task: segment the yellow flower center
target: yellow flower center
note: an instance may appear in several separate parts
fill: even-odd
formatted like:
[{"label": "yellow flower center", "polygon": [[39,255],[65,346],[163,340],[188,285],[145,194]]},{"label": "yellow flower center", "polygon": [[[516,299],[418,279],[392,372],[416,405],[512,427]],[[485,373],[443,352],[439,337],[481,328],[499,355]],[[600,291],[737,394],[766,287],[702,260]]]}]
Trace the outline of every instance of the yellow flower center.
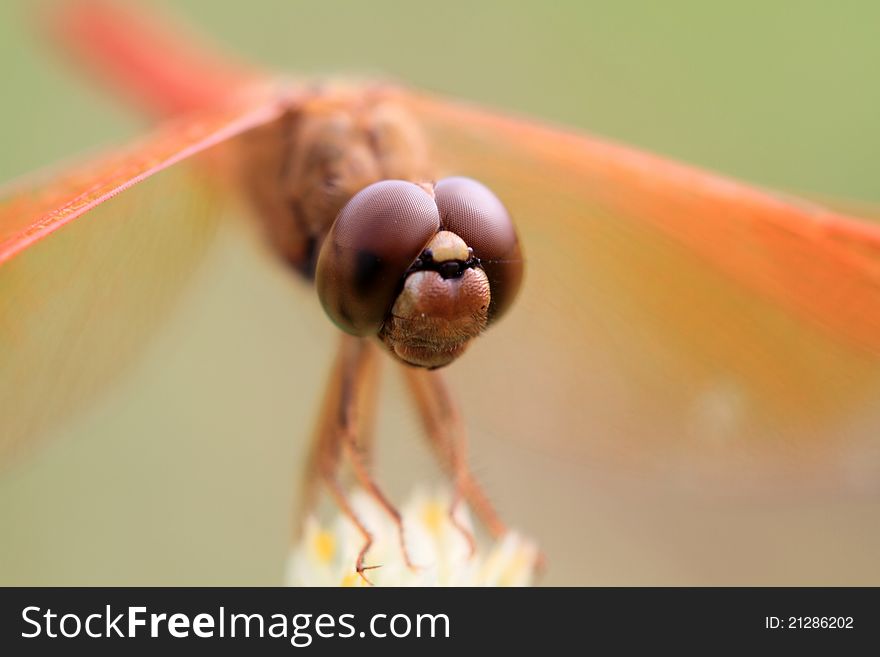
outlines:
[{"label": "yellow flower center", "polygon": [[340,584],[341,587],[362,587],[366,586],[366,583],[362,576],[355,572],[348,574],[344,575]]},{"label": "yellow flower center", "polygon": [[439,534],[447,517],[447,508],[438,501],[431,501],[426,503],[423,512],[423,521],[426,527],[435,535]]},{"label": "yellow flower center", "polygon": [[315,534],[313,546],[318,560],[322,563],[326,564],[331,562],[335,553],[336,547],[336,538],[328,531],[324,530],[320,530]]}]

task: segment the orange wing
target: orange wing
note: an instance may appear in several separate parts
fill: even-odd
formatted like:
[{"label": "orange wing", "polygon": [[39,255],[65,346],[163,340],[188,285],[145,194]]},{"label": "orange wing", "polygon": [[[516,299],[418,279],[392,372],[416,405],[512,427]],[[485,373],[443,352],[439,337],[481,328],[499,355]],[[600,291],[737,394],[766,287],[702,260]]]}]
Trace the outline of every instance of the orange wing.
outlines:
[{"label": "orange wing", "polygon": [[126,149],[92,163],[75,166],[69,171],[34,177],[11,184],[0,190],[0,264],[25,248],[127,188],[177,163],[278,117],[281,111],[280,104],[264,98],[252,102],[243,108],[193,116],[165,126],[148,139]]},{"label": "orange wing", "polygon": [[462,362],[459,385],[480,403],[481,430],[504,440],[535,441],[598,467],[624,465],[662,474],[666,480],[756,489],[758,481],[771,486],[803,482],[836,489],[880,481],[880,227],[792,198],[763,192],[743,184],[604,141],[421,95],[400,94],[400,99],[428,125],[443,169],[484,179],[508,203],[521,230],[528,268],[522,303]]},{"label": "orange wing", "polygon": [[208,108],[213,109],[224,105],[239,89],[263,78],[263,74],[209,46],[201,36],[182,30],[176,25],[133,5],[111,0],[72,0],[58,5],[44,15],[43,22],[52,39],[63,47],[65,55],[72,54],[105,82],[134,102],[138,108],[162,117]]},{"label": "orange wing", "polygon": [[[223,146],[233,138],[272,121],[281,112],[280,103],[264,98],[238,110],[197,116],[168,125],[137,145],[83,166],[14,183],[0,194],[0,398],[3,408],[0,430],[0,457],[42,433],[75,410],[110,381],[146,347],[148,337],[161,322],[211,238],[223,211],[216,202],[217,174],[222,175]],[[187,161],[201,152],[209,152],[214,170],[210,185],[204,182],[206,169],[190,167]]]}]

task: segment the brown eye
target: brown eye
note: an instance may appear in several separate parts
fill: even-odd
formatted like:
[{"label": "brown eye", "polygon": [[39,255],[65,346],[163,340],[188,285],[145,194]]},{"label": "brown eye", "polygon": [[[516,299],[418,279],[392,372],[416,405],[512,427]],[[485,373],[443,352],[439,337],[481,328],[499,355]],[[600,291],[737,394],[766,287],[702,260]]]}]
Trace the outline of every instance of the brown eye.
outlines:
[{"label": "brown eye", "polygon": [[352,197],[339,213],[321,249],[316,270],[316,287],[323,307],[333,321],[345,332],[361,336],[376,334],[393,304],[406,271],[438,230],[440,223],[437,205],[427,192],[413,183],[402,181],[383,181],[368,186]]},{"label": "brown eye", "polygon": [[439,181],[435,187],[435,199],[440,212],[442,228],[460,236],[479,259],[490,283],[491,299],[489,310],[489,322],[497,320],[513,302],[521,283],[523,272],[523,263],[516,231],[506,209],[498,198],[486,187],[473,179],[462,177],[451,177]]}]

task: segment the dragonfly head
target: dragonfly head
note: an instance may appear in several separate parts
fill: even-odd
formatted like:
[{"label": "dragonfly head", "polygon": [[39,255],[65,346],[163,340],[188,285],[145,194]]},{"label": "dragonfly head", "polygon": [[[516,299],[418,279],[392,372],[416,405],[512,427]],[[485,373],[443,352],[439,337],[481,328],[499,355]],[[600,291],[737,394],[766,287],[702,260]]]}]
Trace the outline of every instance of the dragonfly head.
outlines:
[{"label": "dragonfly head", "polygon": [[343,330],[356,336],[377,336],[395,357],[408,364],[431,369],[447,365],[464,352],[469,343],[510,308],[522,280],[523,265],[517,235],[506,208],[488,188],[469,178],[453,177],[429,186],[392,180],[372,184],[356,194],[340,212],[322,246],[316,270],[316,283],[320,299],[328,315]]}]

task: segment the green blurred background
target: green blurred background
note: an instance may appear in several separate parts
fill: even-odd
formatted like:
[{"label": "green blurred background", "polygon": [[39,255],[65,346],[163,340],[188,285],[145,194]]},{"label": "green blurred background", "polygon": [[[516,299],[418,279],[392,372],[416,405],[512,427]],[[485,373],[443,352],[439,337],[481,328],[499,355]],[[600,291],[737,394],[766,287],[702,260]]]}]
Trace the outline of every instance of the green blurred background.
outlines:
[{"label": "green blurred background", "polygon": [[[825,197],[878,201],[880,86],[876,82],[880,3],[774,2],[362,2],[251,0],[247,3],[183,0],[167,4],[226,47],[283,72],[380,74],[422,87],[574,126],[765,185]],[[333,342],[320,315],[303,319],[295,308],[273,303],[288,294],[289,282],[258,256],[214,257],[188,293],[183,311],[149,349],[172,356],[160,362],[147,356],[104,406],[83,413],[40,451],[0,475],[0,583],[270,584],[278,581],[286,547],[286,518],[300,442],[292,453],[286,404],[296,397],[304,410],[299,433],[306,434]],[[533,510],[525,528],[551,545],[550,583],[624,584],[742,582],[804,583],[812,558],[787,552],[784,546],[817,540],[805,527],[820,517],[831,541],[853,539],[852,568],[841,562],[831,583],[860,582],[875,542],[859,542],[858,528],[869,524],[877,507],[857,504],[792,508],[790,527],[777,527],[774,514],[735,510],[701,509],[700,521],[675,527],[673,542],[666,520],[652,519],[635,500],[584,502],[581,516],[571,518],[571,546],[589,546],[567,555],[567,536],[550,536],[542,525],[560,527],[553,510]],[[0,77],[4,85],[0,127],[0,180],[143,133],[144,121],[72,71],[30,27],[31,2],[0,4]],[[476,466],[509,517],[528,507],[530,467],[544,467],[557,495],[578,494],[578,468],[500,444],[474,444]],[[394,495],[405,496],[413,481],[402,474],[427,467],[431,459],[411,440],[399,438],[383,451]],[[739,540],[738,527],[761,531],[766,541],[751,552],[745,539],[738,563],[717,563],[705,555]],[[212,410],[238,405],[237,421],[212,417]],[[394,409],[384,422],[413,426],[413,418]],[[303,353],[289,337],[311,335],[314,347]],[[247,394],[262,379],[277,385],[257,396]],[[233,286],[253,292],[230,299],[223,291]],[[553,560],[579,569],[554,569]]]}]

